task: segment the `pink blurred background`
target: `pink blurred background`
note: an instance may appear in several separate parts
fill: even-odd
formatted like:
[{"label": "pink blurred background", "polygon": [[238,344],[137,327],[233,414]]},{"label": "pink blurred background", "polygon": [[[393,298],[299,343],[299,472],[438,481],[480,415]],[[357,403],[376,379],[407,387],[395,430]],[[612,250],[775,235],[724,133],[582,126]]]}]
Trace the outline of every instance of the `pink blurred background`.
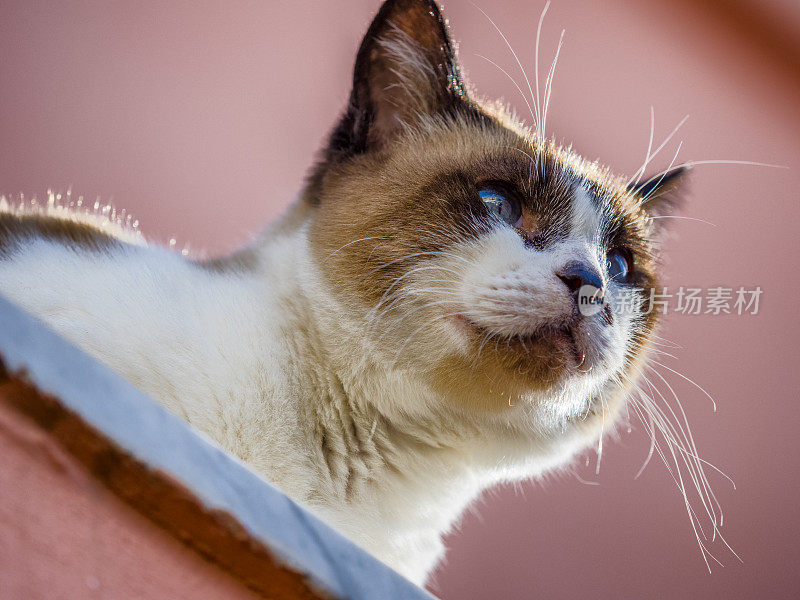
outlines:
[{"label": "pink blurred background", "polygon": [[[708,165],[695,168],[686,215],[714,222],[675,221],[667,268],[670,286],[763,288],[759,315],[670,316],[663,334],[682,348],[666,364],[698,382],[717,399],[718,412],[700,392],[675,375],[663,371],[684,402],[701,455],[733,477],[737,490],[712,473],[711,480],[726,512],[723,533],[745,562],[740,563],[717,542],[709,547],[725,565],[706,572],[678,491],[656,457],[638,480],[633,479],[649,448],[641,426],[606,445],[599,476],[592,451],[579,461],[576,474],[488,493],[449,539],[450,553],[430,588],[443,598],[795,598],[800,592],[800,527],[797,514],[800,420],[798,362],[798,233],[800,214],[800,4],[794,0],[647,0],[554,0],[542,34],[542,65],[548,64],[562,27],[567,31],[555,82],[548,129],[580,151],[628,174],[639,168],[647,147],[650,105],[654,105],[658,142],[688,113],[692,117],[654,163],[654,171],[666,167],[681,139],[683,160],[740,159],[785,165],[789,169]],[[241,244],[292,201],[315,152],[346,100],[354,51],[379,2],[364,0],[330,2],[0,2],[0,193],[42,197],[48,187],[109,201],[134,213],[150,238],[216,254]],[[453,0],[445,5],[469,77],[484,96],[503,96],[521,110],[525,104],[502,73],[475,54],[484,54],[517,76],[512,58],[486,18],[469,0]],[[541,1],[479,0],[479,4],[501,27],[530,70]]]}]

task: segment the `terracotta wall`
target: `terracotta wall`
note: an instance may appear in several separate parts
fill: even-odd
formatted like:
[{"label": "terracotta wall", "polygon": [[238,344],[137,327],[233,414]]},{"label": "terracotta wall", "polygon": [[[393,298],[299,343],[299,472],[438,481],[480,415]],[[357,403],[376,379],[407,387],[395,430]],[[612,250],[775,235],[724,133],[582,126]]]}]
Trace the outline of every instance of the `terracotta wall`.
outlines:
[{"label": "terracotta wall", "polygon": [[[763,288],[759,315],[671,315],[663,334],[680,346],[666,365],[697,381],[717,399],[717,413],[703,394],[666,369],[660,369],[682,399],[701,453],[736,480],[735,492],[721,476],[710,476],[725,511],[725,536],[744,560],[742,565],[717,542],[710,547],[726,567],[705,571],[679,493],[656,458],[637,481],[634,476],[647,453],[647,437],[637,424],[606,447],[599,476],[591,452],[572,474],[487,495],[450,539],[451,551],[433,586],[444,598],[618,597],[792,597],[800,583],[795,567],[800,557],[793,477],[798,468],[797,353],[797,230],[800,223],[800,74],[799,15],[796,2],[561,0],[553,2],[542,33],[542,61],[549,60],[562,27],[567,31],[554,86],[548,129],[586,154],[629,174],[641,164],[648,142],[650,105],[655,107],[657,139],[662,139],[686,113],[692,115],[678,135],[683,159],[743,159],[785,165],[790,169],[707,165],[696,168],[686,215],[713,222],[676,221],[667,270],[670,286]],[[349,0],[339,2],[1,3],[0,21],[0,191],[43,195],[49,185],[94,199],[98,195],[132,211],[150,236],[216,252],[239,244],[290,202],[317,147],[345,100],[352,56],[377,2]],[[516,75],[513,59],[490,24],[469,1],[452,0],[446,5],[470,77],[482,94],[504,96],[521,110],[525,106],[505,76],[475,54],[486,55]],[[493,17],[531,70],[536,23],[543,3],[517,0],[484,0],[478,4]],[[672,142],[657,159],[655,169],[665,168],[677,146]]]},{"label": "terracotta wall", "polygon": [[49,435],[6,403],[5,390],[0,385],[0,453],[3,463],[0,473],[0,597],[10,600],[58,598],[105,598],[149,600],[206,598],[224,600],[253,599],[260,597],[202,558],[195,552],[117,498]]}]

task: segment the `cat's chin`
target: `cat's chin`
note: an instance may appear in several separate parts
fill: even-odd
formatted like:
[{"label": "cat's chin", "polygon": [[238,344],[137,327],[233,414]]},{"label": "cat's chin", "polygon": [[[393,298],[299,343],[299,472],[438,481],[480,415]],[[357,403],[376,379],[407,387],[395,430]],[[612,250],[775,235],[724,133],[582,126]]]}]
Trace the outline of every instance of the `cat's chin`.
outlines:
[{"label": "cat's chin", "polygon": [[545,382],[550,385],[561,385],[569,380],[600,375],[604,371],[613,370],[608,340],[592,321],[580,318],[571,320],[566,323],[555,323],[540,327],[532,332],[500,336],[495,332],[462,316],[456,316],[455,325],[469,341],[470,345],[477,348],[475,356],[479,362],[484,353],[487,361],[498,358],[516,366],[515,377],[529,373],[539,383]]}]

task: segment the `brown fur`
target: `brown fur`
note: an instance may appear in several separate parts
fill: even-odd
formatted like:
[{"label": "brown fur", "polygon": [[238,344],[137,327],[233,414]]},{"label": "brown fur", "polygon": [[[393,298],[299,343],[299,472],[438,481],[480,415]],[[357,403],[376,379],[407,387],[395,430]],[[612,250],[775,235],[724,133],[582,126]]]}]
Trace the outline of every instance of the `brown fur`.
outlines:
[{"label": "brown fur", "polygon": [[0,257],[9,252],[20,242],[27,239],[38,238],[91,251],[106,251],[124,244],[119,239],[91,224],[68,218],[59,218],[43,214],[18,214],[0,211]]}]

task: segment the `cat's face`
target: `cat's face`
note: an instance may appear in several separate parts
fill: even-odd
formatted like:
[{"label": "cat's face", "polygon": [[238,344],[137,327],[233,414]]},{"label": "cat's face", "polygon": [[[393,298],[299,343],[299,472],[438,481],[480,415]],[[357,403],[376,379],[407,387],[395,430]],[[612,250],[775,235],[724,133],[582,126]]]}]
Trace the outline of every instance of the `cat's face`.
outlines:
[{"label": "cat's face", "polygon": [[655,286],[655,227],[638,191],[600,167],[536,138],[496,109],[483,107],[467,97],[441,17],[433,4],[420,0],[400,0],[387,3],[368,32],[358,57],[351,105],[332,137],[325,159],[312,177],[308,201],[313,204],[312,241],[317,260],[331,287],[363,327],[368,342],[387,367],[406,371],[466,410],[497,412],[521,403],[548,406],[568,419],[598,408],[603,394],[608,407],[634,376],[656,323],[654,313],[646,314],[647,291]]}]

